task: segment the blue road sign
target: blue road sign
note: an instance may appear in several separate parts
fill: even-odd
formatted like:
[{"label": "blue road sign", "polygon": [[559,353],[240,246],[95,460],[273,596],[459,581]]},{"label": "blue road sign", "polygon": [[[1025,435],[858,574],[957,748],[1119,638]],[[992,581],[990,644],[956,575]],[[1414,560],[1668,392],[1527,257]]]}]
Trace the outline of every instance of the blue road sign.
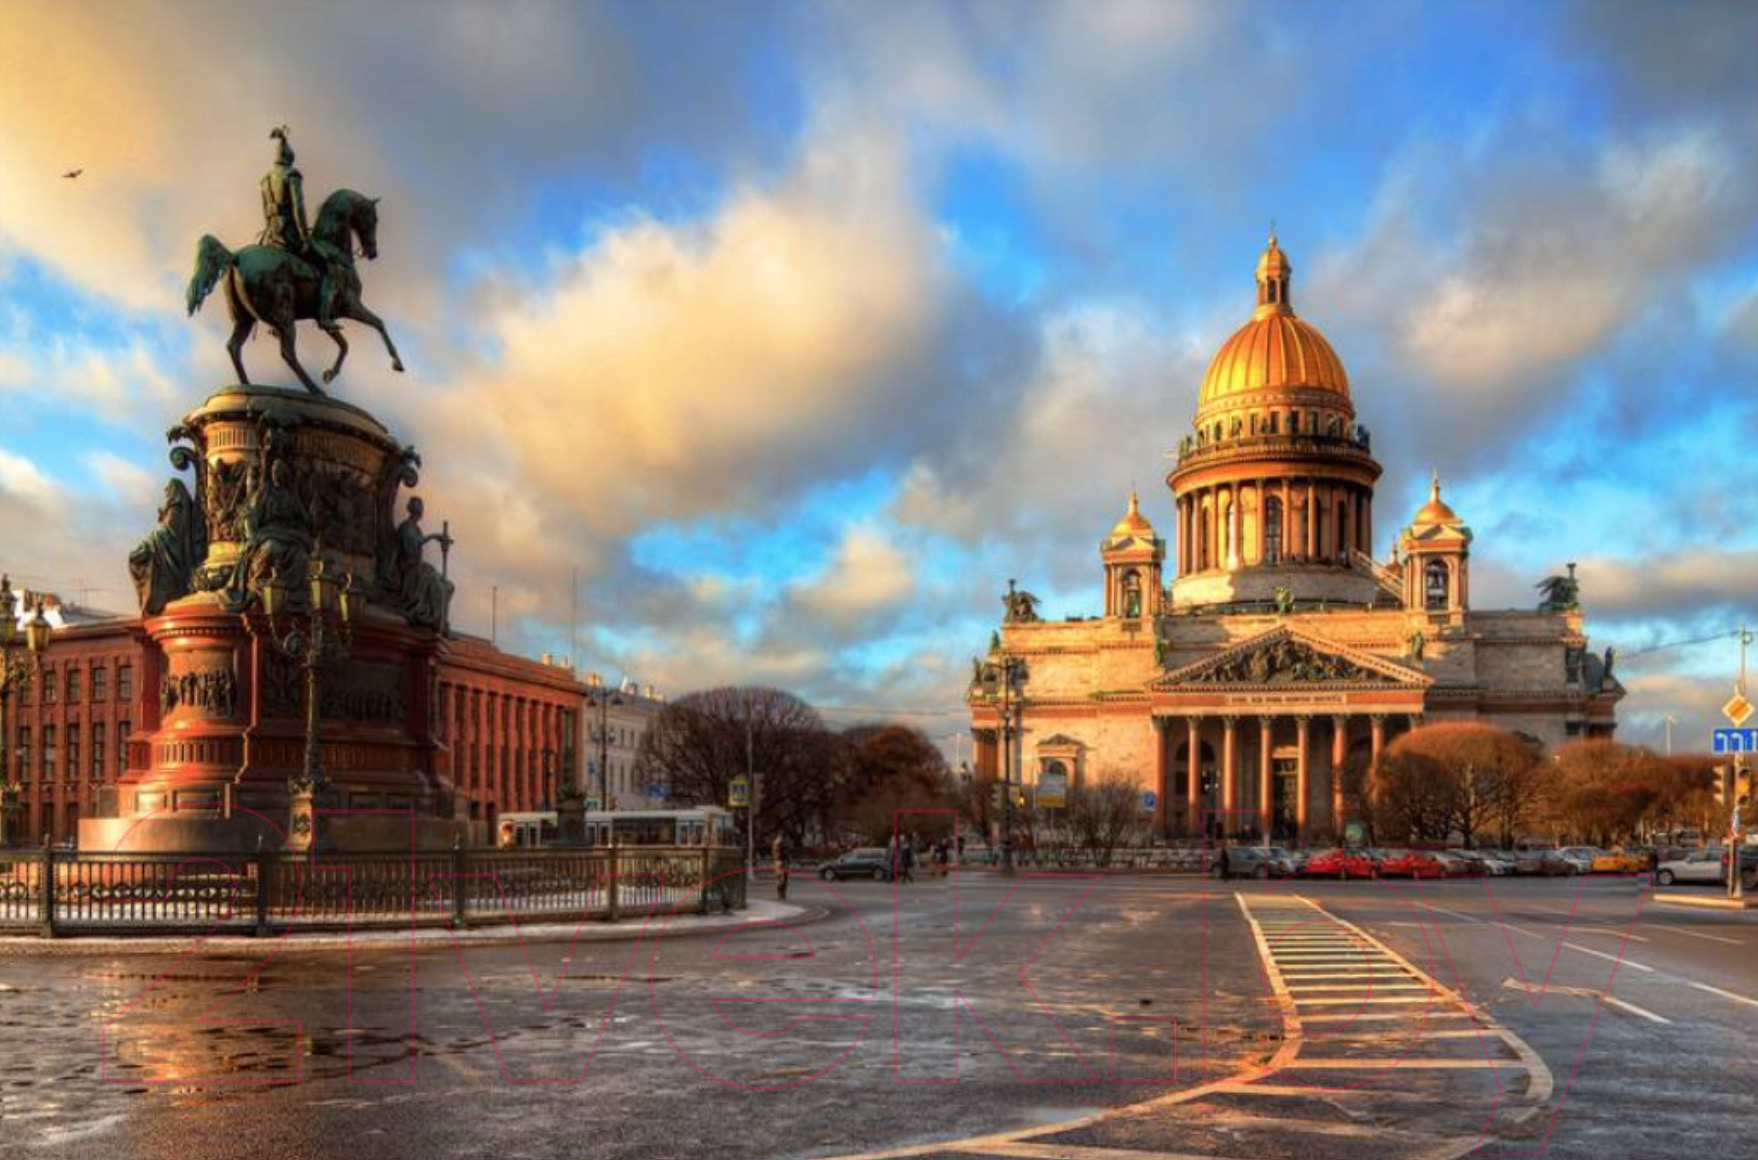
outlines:
[{"label": "blue road sign", "polygon": [[666,785],[659,783],[650,783],[646,788],[646,795],[650,800],[660,801],[665,799],[668,791]]},{"label": "blue road sign", "polygon": [[1733,754],[1758,753],[1758,728],[1718,728],[1713,731],[1713,753],[1718,754]]},{"label": "blue road sign", "polygon": [[1153,808],[1157,802],[1157,796],[1155,792],[1151,791],[1144,791],[1142,798],[1142,803],[1144,808]]}]

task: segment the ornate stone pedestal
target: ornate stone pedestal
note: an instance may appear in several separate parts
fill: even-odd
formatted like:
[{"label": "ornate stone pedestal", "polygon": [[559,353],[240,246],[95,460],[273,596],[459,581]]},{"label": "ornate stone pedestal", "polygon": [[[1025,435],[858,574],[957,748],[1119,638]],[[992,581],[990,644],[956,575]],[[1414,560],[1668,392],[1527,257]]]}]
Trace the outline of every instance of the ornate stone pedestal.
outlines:
[{"label": "ornate stone pedestal", "polygon": [[[159,525],[129,561],[141,591],[144,628],[151,640],[125,775],[118,786],[115,817],[81,821],[82,850],[243,851],[292,847],[322,834],[321,849],[388,851],[449,848],[459,833],[444,752],[434,739],[434,675],[449,584],[420,558],[421,529],[395,520],[397,491],[417,483],[418,458],[361,408],[299,391],[234,386],[211,397],[171,432],[173,465],[193,472],[193,490],[174,480]],[[314,801],[322,816],[296,831],[291,782],[302,773],[308,737],[306,672],[287,644],[312,617],[309,577],[315,559],[331,575],[348,577],[348,623],[334,609],[319,612],[348,643],[320,666],[317,741],[324,786]]]}]

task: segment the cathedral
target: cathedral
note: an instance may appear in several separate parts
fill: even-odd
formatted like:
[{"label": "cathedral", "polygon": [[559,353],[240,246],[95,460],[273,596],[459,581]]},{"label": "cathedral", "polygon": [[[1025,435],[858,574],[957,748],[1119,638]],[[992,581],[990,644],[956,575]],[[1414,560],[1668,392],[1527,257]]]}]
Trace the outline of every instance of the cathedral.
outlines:
[{"label": "cathedral", "polygon": [[1615,657],[1590,653],[1573,575],[1552,577],[1536,610],[1474,610],[1470,598],[1471,530],[1442,497],[1438,478],[1383,562],[1374,558],[1374,486],[1382,471],[1355,410],[1345,366],[1323,335],[1292,308],[1292,265],[1273,235],[1256,268],[1256,309],[1214,356],[1203,379],[1191,431],[1180,440],[1167,482],[1173,502],[1172,550],[1130,494],[1126,513],[1099,543],[1104,613],[1054,622],[1038,617],[1035,597],[1010,585],[1004,619],[986,657],[976,659],[968,697],[979,777],[999,778],[1005,766],[1028,789],[1118,780],[1134,782],[1162,838],[1271,834],[1286,841],[1342,840],[1359,814],[1362,791],[1384,746],[1424,722],[1483,721],[1544,744],[1611,735],[1622,690],[1611,671]]}]

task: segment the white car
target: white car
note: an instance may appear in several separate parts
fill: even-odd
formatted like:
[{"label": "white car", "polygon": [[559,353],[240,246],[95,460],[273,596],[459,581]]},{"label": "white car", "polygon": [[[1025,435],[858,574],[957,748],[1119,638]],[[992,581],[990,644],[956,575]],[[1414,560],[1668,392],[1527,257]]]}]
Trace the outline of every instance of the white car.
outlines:
[{"label": "white car", "polygon": [[1660,863],[1656,872],[1656,884],[1663,887],[1677,883],[1721,883],[1727,879],[1723,864],[1723,851],[1717,847],[1695,851],[1683,858]]}]

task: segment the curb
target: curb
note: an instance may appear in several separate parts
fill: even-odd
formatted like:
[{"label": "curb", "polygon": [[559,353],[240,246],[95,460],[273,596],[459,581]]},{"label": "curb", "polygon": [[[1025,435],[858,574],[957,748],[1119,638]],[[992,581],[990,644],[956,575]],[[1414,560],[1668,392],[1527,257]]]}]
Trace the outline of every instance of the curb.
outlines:
[{"label": "curb", "polygon": [[185,955],[193,952],[246,954],[350,951],[419,950],[540,943],[637,941],[651,936],[654,924],[663,924],[663,937],[729,931],[751,923],[785,923],[793,927],[813,924],[831,917],[828,909],[760,901],[751,901],[746,910],[722,916],[679,915],[671,918],[658,913],[642,918],[628,918],[614,924],[592,919],[575,924],[544,922],[524,925],[514,922],[454,930],[448,927],[423,927],[404,932],[377,928],[354,935],[331,932],[304,934],[292,932],[260,938],[230,935],[203,939],[195,936],[121,937],[101,935],[66,936],[52,939],[35,936],[0,936],[0,957],[64,957],[86,955]]},{"label": "curb", "polygon": [[1758,900],[1748,897],[1736,900],[1722,895],[1703,895],[1656,892],[1652,898],[1653,902],[1692,907],[1740,911],[1745,910],[1758,909]]}]

